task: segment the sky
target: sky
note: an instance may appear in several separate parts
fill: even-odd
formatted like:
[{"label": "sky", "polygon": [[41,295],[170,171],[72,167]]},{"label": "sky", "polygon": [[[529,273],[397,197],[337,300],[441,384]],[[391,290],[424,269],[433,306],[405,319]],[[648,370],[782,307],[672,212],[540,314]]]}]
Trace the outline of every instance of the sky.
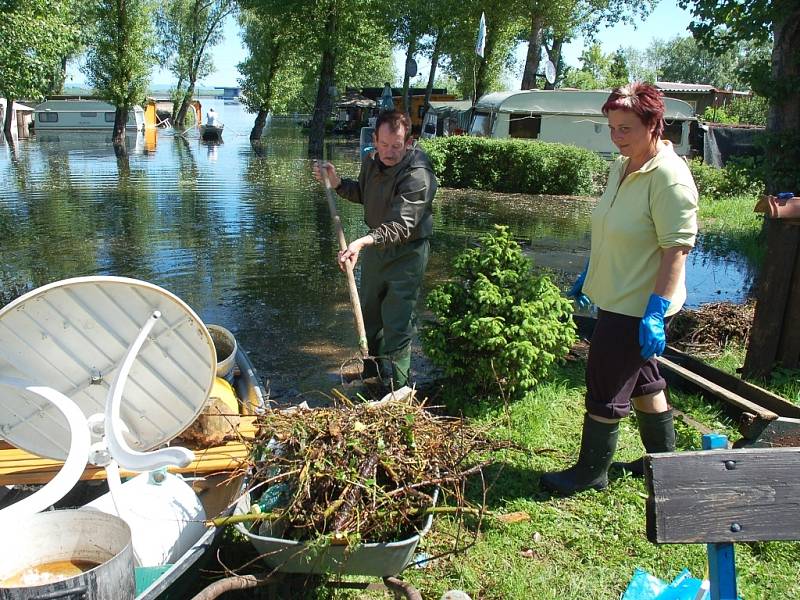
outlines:
[{"label": "sky", "polygon": [[[620,48],[633,47],[642,50],[650,46],[653,39],[659,38],[665,40],[678,36],[685,36],[689,33],[687,28],[691,18],[690,13],[680,8],[671,0],[661,0],[654,11],[646,20],[634,27],[629,25],[617,25],[599,32],[597,41],[601,44],[604,53],[609,54]],[[226,86],[236,86],[239,75],[236,65],[245,59],[246,51],[241,42],[238,25],[234,18],[228,18],[224,27],[223,42],[212,50],[215,71],[201,82],[203,87]],[[583,49],[585,41],[579,38],[564,47],[563,53],[566,63],[573,66],[580,66],[579,57]],[[509,83],[515,88],[519,86],[521,79],[521,72],[527,50],[527,45],[521,45],[517,53],[520,72],[511,76]],[[153,73],[152,83],[165,85],[173,83],[173,76],[166,70],[160,69]],[[85,78],[73,64],[68,70],[67,84],[80,85],[85,84]],[[403,73],[404,56],[401,52],[395,52],[394,57],[397,74]],[[419,72],[425,74],[429,68],[429,63],[422,58],[418,58]]]}]

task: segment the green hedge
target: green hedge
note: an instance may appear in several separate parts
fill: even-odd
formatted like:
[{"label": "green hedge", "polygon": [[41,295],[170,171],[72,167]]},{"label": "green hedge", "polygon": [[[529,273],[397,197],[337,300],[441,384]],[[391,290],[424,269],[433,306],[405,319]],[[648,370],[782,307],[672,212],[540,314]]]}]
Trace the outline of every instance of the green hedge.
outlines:
[{"label": "green hedge", "polygon": [[752,158],[743,157],[736,159],[732,159],[722,168],[716,168],[702,163],[700,158],[692,159],[689,164],[700,198],[708,200],[715,200],[726,198],[744,196],[758,196],[764,192],[763,171],[763,162]]},{"label": "green hedge", "polygon": [[595,153],[589,150],[569,145],[534,141],[512,140],[499,140],[467,136],[453,136],[420,141],[421,145],[428,154],[441,185],[446,187],[479,189],[507,193],[566,195],[600,195],[607,177],[608,163]]}]

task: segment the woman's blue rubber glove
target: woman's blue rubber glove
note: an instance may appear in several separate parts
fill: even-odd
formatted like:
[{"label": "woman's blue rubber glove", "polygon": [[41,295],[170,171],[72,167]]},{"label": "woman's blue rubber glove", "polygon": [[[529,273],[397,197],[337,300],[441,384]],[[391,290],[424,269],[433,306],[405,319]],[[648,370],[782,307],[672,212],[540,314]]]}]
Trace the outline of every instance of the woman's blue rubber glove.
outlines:
[{"label": "woman's blue rubber glove", "polygon": [[579,309],[584,310],[588,308],[591,304],[591,300],[582,292],[584,282],[587,275],[589,263],[587,262],[585,268],[578,277],[572,287],[566,295],[575,299],[576,304]]},{"label": "woman's blue rubber glove", "polygon": [[640,323],[639,330],[639,341],[641,348],[641,356],[646,360],[653,356],[660,356],[664,351],[666,344],[664,317],[670,305],[670,301],[656,294],[651,294],[643,317]]}]

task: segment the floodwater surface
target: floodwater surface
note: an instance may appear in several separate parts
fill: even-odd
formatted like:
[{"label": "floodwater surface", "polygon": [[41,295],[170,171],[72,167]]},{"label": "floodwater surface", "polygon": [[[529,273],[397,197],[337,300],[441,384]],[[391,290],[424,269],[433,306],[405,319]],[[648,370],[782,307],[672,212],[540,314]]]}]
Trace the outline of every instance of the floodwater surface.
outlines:
[{"label": "floodwater surface", "polygon": [[[240,106],[202,98],[204,112],[212,104],[225,124],[223,144],[201,142],[195,129],[181,136],[170,129],[128,136],[129,156],[117,159],[107,133],[43,133],[0,148],[0,277],[3,283],[37,286],[68,277],[103,274],[141,278],[166,288],[186,301],[206,323],[216,323],[231,330],[270,386],[273,399],[328,391],[338,378],[340,364],[356,355],[357,347],[344,277],[335,265],[336,240],[323,190],[311,177],[305,135],[291,120],[272,119],[259,146],[251,145],[248,135],[254,118]],[[547,270],[564,290],[583,266],[589,248],[589,218],[593,199],[515,195],[441,189],[435,200],[435,234],[425,290],[448,278],[452,259],[497,224],[507,224],[538,268]],[[689,258],[687,272],[690,306],[719,300],[744,301],[753,286],[754,268],[739,256],[714,252],[702,239]],[[326,145],[326,153],[343,174],[355,175],[359,169],[357,141],[336,138]],[[360,207],[341,200],[338,206],[348,240],[365,233]]]}]

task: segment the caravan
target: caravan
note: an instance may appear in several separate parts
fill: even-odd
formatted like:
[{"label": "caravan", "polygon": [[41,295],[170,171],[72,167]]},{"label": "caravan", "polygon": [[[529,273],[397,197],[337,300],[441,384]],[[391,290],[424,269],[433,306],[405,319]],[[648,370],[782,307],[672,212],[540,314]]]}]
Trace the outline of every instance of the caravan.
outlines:
[{"label": "caravan", "polygon": [[[114,126],[116,107],[102,100],[74,98],[75,99],[49,99],[35,107],[35,131],[78,130],[112,130]],[[141,131],[144,127],[144,111],[141,106],[135,105],[129,112],[126,127],[127,131]]]},{"label": "caravan", "polygon": [[[608,160],[618,153],[609,136],[606,117],[600,111],[608,96],[610,91],[554,90],[528,90],[526,91],[498,92],[483,95],[476,103],[468,134],[502,139],[509,138],[530,139],[569,144],[593,150]],[[697,122],[692,107],[687,102],[671,98],[664,98],[666,127],[663,137],[671,141],[679,155],[686,156],[691,154],[690,135],[690,125]]]}]

